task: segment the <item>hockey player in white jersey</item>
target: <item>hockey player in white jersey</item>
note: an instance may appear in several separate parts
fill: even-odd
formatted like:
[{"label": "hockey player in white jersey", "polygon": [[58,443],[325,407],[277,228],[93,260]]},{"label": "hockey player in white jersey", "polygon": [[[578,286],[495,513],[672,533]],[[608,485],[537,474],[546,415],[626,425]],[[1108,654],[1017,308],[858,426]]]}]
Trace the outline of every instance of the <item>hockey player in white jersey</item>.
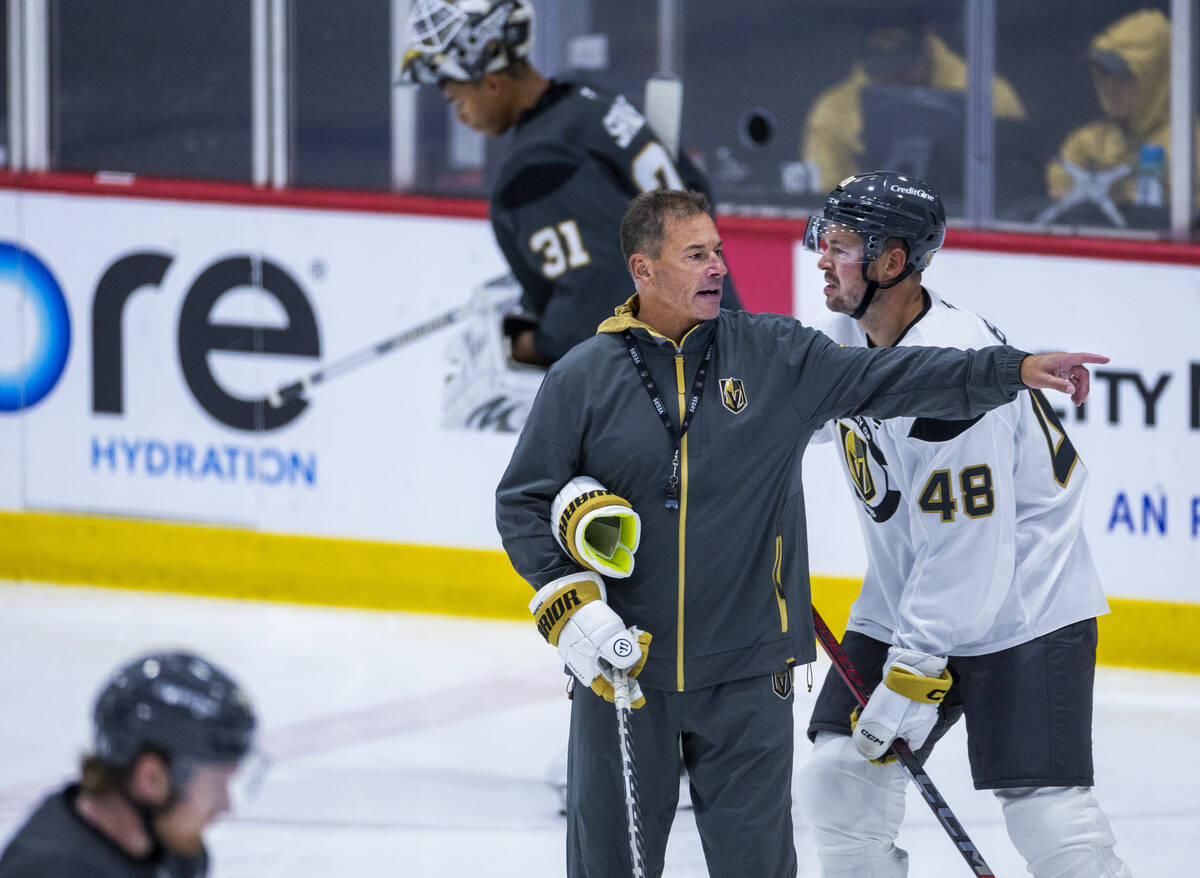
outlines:
[{"label": "hockey player in white jersey", "polygon": [[[826,425],[824,438],[835,441],[856,498],[869,562],[860,595],[852,607],[843,646],[873,694],[855,719],[853,697],[833,671],[826,678],[807,731],[815,746],[800,775],[799,792],[812,821],[823,877],[892,878],[908,875],[907,854],[894,844],[904,812],[905,775],[888,752],[892,740],[903,737],[922,761],[954,722],[965,715],[973,780],[1000,800],[1010,837],[1034,876],[1129,876],[1129,870],[1116,855],[1110,826],[1093,795],[1091,729],[1097,617],[1108,609],[1082,528],[1087,472],[1046,397],[1036,390],[971,421],[851,418]],[[821,328],[839,343],[863,346],[928,345],[979,348],[1005,340],[994,326],[922,286],[922,273],[943,241],[946,225],[941,199],[927,183],[886,171],[850,177],[829,193],[822,216],[810,217],[804,243],[819,253],[828,315]]]}]

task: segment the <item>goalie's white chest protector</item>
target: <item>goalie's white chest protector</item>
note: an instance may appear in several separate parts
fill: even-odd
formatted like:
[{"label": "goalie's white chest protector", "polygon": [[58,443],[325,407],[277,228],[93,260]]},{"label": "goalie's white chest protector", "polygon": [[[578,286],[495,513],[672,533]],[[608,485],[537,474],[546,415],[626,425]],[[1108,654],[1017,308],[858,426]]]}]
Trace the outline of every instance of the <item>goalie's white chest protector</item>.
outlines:
[{"label": "goalie's white chest protector", "polygon": [[[882,641],[936,655],[980,655],[1011,647],[1076,621],[1107,612],[1107,606],[1082,529],[1087,472],[1053,407],[1063,403],[1026,391],[1014,401],[968,422],[907,417],[879,420],[862,414],[827,423],[822,440],[835,442],[839,463],[853,492],[869,561],[862,590],[851,612],[849,627]],[[911,325],[897,344],[976,348],[1002,343],[999,334],[986,321],[931,294],[927,310]],[[820,328],[841,344],[865,346],[868,342],[860,324],[845,315],[829,315]]]}]

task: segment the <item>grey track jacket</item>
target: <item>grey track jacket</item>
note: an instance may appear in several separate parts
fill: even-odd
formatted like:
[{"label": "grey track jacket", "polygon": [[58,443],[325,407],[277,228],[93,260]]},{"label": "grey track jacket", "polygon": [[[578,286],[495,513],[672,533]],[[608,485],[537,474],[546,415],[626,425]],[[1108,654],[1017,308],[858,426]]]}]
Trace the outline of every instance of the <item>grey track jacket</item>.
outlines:
[{"label": "grey track jacket", "polygon": [[[580,569],[553,539],[549,518],[551,499],[574,475],[589,475],[629,501],[643,521],[633,576],[607,582],[608,602],[624,622],[653,634],[649,658],[638,680],[645,687],[682,691],[767,673],[814,659],[805,520],[799,462],[812,433],[828,419],[856,414],[966,419],[1014,399],[1023,386],[1018,378],[1023,352],[1003,345],[975,351],[912,347],[870,349],[839,346],[821,333],[785,316],[727,311],[691,330],[678,347],[636,320],[636,296],[549,370],[496,493],[497,526],[514,569],[535,588]],[[676,425],[705,351],[715,332],[716,344],[702,399],[682,443],[680,508],[667,510],[664,500],[674,446],[643,385],[620,333],[631,328]]]}]

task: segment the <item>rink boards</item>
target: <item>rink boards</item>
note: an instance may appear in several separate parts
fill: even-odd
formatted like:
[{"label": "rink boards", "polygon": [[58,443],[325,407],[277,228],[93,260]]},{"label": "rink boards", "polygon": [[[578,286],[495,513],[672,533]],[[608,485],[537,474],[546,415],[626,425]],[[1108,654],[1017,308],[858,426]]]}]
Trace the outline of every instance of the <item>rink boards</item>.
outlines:
[{"label": "rink boards", "polygon": [[[6,190],[0,192],[0,315],[0,419],[0,577],[92,583],[260,598],[512,617],[524,617],[528,592],[503,558],[492,520],[492,496],[539,376],[506,365],[495,334],[496,317],[514,293],[485,221],[469,218]],[[1193,458],[1200,435],[1200,352],[1190,334],[1200,315],[1200,266],[957,248],[939,253],[925,281],[956,304],[978,310],[1024,349],[1088,349],[1113,357],[1095,376],[1091,400],[1082,412],[1062,412],[1064,425],[1091,474],[1087,534],[1116,611],[1105,624],[1106,661],[1200,671],[1196,650],[1176,633],[1200,618],[1200,470]],[[846,486],[826,449],[815,449],[805,463],[814,589],[826,617],[843,616],[864,562]],[[809,323],[821,309],[819,271],[799,249],[773,271],[796,280],[771,294]],[[273,399],[279,388],[333,366],[337,369],[298,398]]]}]

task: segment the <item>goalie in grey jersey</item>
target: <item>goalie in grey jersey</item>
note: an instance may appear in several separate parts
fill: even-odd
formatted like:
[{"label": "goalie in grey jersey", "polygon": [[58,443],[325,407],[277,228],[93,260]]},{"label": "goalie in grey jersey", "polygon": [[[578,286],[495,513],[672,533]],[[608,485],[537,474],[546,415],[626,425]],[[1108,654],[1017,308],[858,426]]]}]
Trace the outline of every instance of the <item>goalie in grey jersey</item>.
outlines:
[{"label": "goalie in grey jersey", "polygon": [[[1097,616],[1109,611],[1082,529],[1087,472],[1047,398],[1036,390],[972,420],[843,418],[826,426],[823,439],[834,441],[856,498],[869,562],[861,592],[852,607],[843,646],[873,694],[854,718],[855,701],[833,670],[825,680],[807,731],[815,746],[800,775],[800,795],[813,826],[824,877],[897,878],[907,874],[907,854],[894,844],[904,812],[905,775],[887,751],[894,738],[904,738],[922,761],[954,722],[965,715],[975,788],[991,790],[1000,802],[1010,837],[1034,876],[1128,876],[1130,871],[1114,852],[1112,829],[1094,797],[1091,731]],[[844,345],[983,347],[1005,339],[994,326],[922,287],[922,273],[945,237],[942,201],[927,183],[885,171],[847,178],[828,196],[823,215],[810,218],[805,238],[826,278],[826,334]]]},{"label": "goalie in grey jersey", "polygon": [[[512,131],[512,143],[493,186],[488,209],[496,240],[522,290],[519,306],[503,320],[514,361],[547,366],[594,331],[633,292],[615,231],[632,196],[658,188],[708,190],[705,180],[686,157],[670,155],[644,117],[627,99],[584,84],[546,79],[527,60],[533,46],[533,9],[528,0],[415,0],[410,14],[400,75],[403,82],[438,85],[464,125],[494,138]],[[731,283],[725,285],[723,308],[741,307]]]}]

